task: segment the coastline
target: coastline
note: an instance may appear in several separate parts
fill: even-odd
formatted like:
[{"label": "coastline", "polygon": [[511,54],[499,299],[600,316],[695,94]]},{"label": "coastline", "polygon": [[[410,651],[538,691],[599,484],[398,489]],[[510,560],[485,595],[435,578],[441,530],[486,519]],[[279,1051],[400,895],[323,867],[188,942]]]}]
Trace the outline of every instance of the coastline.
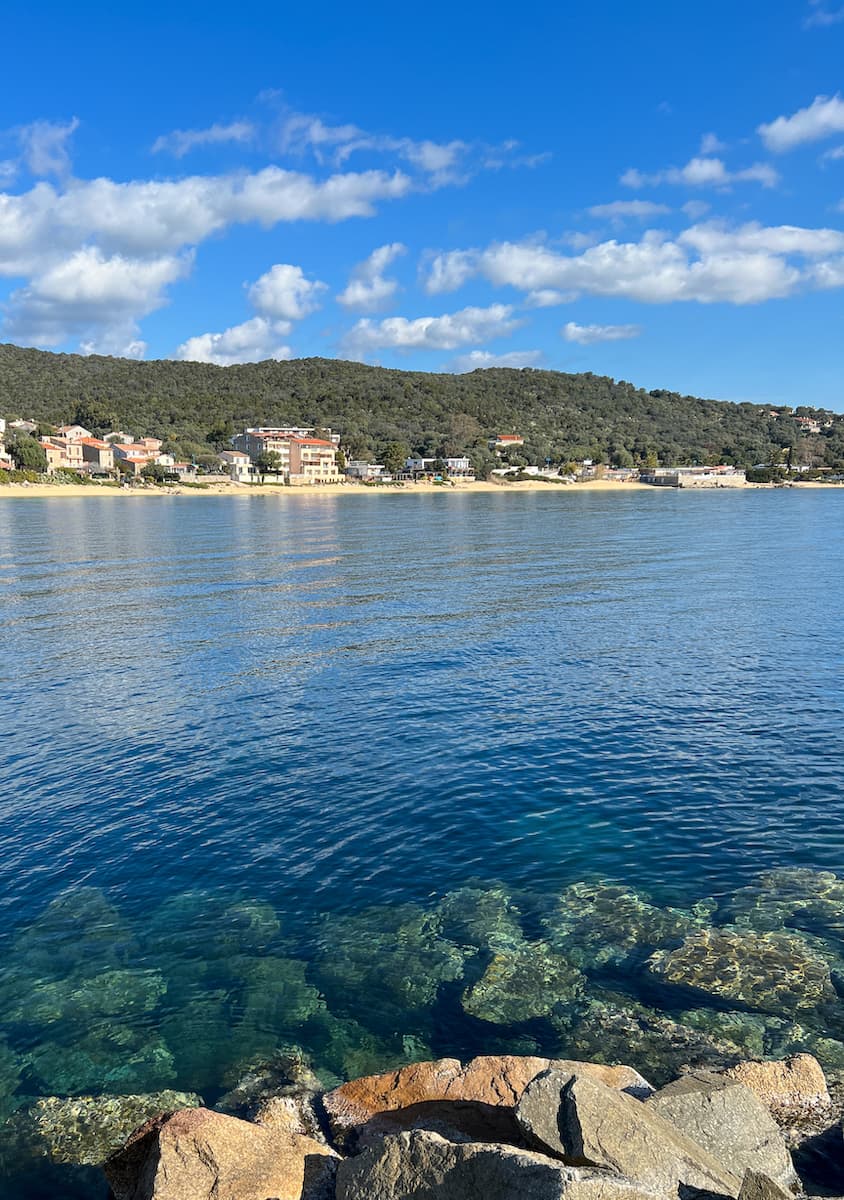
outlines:
[{"label": "coastline", "polygon": [[[223,496],[232,497],[273,496],[284,499],[296,497],[365,495],[402,495],[506,493],[535,492],[576,494],[584,492],[617,493],[635,491],[672,493],[677,491],[710,492],[783,489],[783,485],[747,483],[743,488],[712,487],[681,489],[656,487],[652,485],[634,481],[590,480],[569,484],[532,480],[516,483],[500,483],[488,481],[456,482],[447,486],[427,483],[410,483],[397,487],[374,487],[353,483],[290,487],[275,485],[259,486],[217,482],[204,487],[163,487],[122,488],[91,484],[9,483],[0,487],[0,500],[14,498],[68,499],[95,496],[141,498]],[[844,484],[808,481],[787,485],[791,489],[844,489]]]}]

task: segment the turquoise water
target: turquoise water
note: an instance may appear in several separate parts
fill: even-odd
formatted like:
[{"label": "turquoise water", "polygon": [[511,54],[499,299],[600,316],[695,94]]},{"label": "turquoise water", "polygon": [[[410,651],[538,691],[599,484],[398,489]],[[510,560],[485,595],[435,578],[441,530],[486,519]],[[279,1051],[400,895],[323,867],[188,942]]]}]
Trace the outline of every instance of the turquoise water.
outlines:
[{"label": "turquoise water", "polygon": [[[304,1049],[326,1082],[414,1058],[501,1050],[625,1058],[657,1078],[689,1060],[812,1048],[830,1069],[844,1067],[844,883],[844,700],[842,696],[844,495],[839,492],[655,493],[550,493],[0,500],[0,1027],[0,1112],[21,1123],[36,1097],[191,1089],[213,1104],[251,1067],[285,1046]],[[56,1179],[28,1166],[9,1195],[47,1196]],[[65,1195],[99,1196],[95,1176],[65,1167]],[[21,1168],[17,1134],[6,1138],[5,1171]]]}]

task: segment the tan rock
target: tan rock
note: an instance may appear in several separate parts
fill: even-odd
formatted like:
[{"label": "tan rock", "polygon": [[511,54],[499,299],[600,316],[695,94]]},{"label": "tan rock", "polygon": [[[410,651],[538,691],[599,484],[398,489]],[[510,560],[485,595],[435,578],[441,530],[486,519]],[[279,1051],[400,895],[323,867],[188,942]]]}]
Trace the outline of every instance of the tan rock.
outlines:
[{"label": "tan rock", "polygon": [[756,1094],[774,1116],[780,1119],[789,1119],[815,1110],[831,1108],[832,1104],[823,1070],[813,1055],[802,1053],[782,1060],[765,1062],[757,1061],[744,1061],[725,1070],[723,1074],[742,1083]]},{"label": "tan rock", "polygon": [[458,1132],[477,1140],[506,1140],[516,1132],[512,1114],[529,1082],[551,1066],[569,1074],[578,1073],[594,1078],[607,1086],[645,1097],[654,1090],[634,1068],[523,1056],[480,1056],[463,1066],[456,1058],[414,1064],[395,1071],[351,1081],[324,1095],[323,1102],[333,1134],[341,1142],[354,1134],[357,1145],[370,1144],[375,1137],[407,1128],[431,1128],[451,1134]]},{"label": "tan rock", "polygon": [[428,1131],[408,1131],[389,1137],[354,1158],[344,1160],[338,1167],[336,1200],[482,1200],[628,1200],[658,1200],[654,1193],[631,1180],[567,1166],[542,1155],[499,1144],[452,1143]]},{"label": "tan rock", "polygon": [[132,1135],[122,1148],[106,1161],[104,1169],[116,1200],[209,1200],[269,1200],[319,1200],[332,1195],[337,1155],[326,1146],[307,1137],[256,1125],[203,1108],[185,1109],[149,1121]]}]

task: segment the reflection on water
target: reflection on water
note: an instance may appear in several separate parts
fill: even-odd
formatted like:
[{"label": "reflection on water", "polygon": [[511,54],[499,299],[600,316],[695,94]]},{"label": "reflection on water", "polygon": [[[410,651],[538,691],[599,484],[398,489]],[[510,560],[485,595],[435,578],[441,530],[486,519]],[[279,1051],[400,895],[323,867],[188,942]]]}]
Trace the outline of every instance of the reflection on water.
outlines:
[{"label": "reflection on water", "polygon": [[[190,1090],[215,1103],[250,1068],[284,1048],[304,1051],[325,1083],[425,1056],[505,1051],[628,1060],[658,1082],[686,1063],[812,1050],[829,1069],[844,1069],[842,758],[841,494],[754,493],[732,496],[457,496],[246,500],[11,502],[0,508],[0,595],[0,818],[0,1115],[9,1118],[5,1168],[23,1163],[22,1129],[37,1097]],[[98,1196],[90,1177],[61,1177],[61,1195]],[[27,1170],[33,1199],[59,1187]]]}]

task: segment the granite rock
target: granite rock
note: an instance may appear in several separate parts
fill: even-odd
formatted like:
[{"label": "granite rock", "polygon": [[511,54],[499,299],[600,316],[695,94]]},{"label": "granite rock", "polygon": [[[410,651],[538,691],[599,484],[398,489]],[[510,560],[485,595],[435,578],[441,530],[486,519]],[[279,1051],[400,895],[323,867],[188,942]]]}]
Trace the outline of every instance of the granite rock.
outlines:
[{"label": "granite rock", "polygon": [[323,1144],[303,1136],[256,1125],[203,1108],[186,1109],[151,1120],[136,1130],[123,1147],[106,1161],[104,1169],[116,1200],[251,1200],[328,1200],[332,1195],[337,1155]]},{"label": "granite rock", "polygon": [[655,1195],[635,1182],[601,1173],[568,1167],[547,1157],[500,1144],[452,1143],[431,1132],[412,1131],[385,1138],[382,1143],[338,1164],[336,1200],[528,1200],[631,1200],[656,1200]]},{"label": "granite rock", "polygon": [[738,1081],[751,1090],[778,1120],[788,1120],[801,1117],[813,1111],[830,1110],[832,1104],[823,1070],[817,1060],[810,1054],[798,1054],[783,1060],[763,1062],[744,1061],[726,1069],[723,1075]]},{"label": "granite rock", "polygon": [[692,1140],[706,1149],[734,1175],[742,1177],[745,1170],[763,1171],[783,1188],[792,1188],[798,1182],[790,1154],[779,1128],[766,1107],[756,1094],[737,1080],[706,1071],[696,1071],[681,1077],[654,1094],[647,1102],[647,1107],[656,1111]]}]

